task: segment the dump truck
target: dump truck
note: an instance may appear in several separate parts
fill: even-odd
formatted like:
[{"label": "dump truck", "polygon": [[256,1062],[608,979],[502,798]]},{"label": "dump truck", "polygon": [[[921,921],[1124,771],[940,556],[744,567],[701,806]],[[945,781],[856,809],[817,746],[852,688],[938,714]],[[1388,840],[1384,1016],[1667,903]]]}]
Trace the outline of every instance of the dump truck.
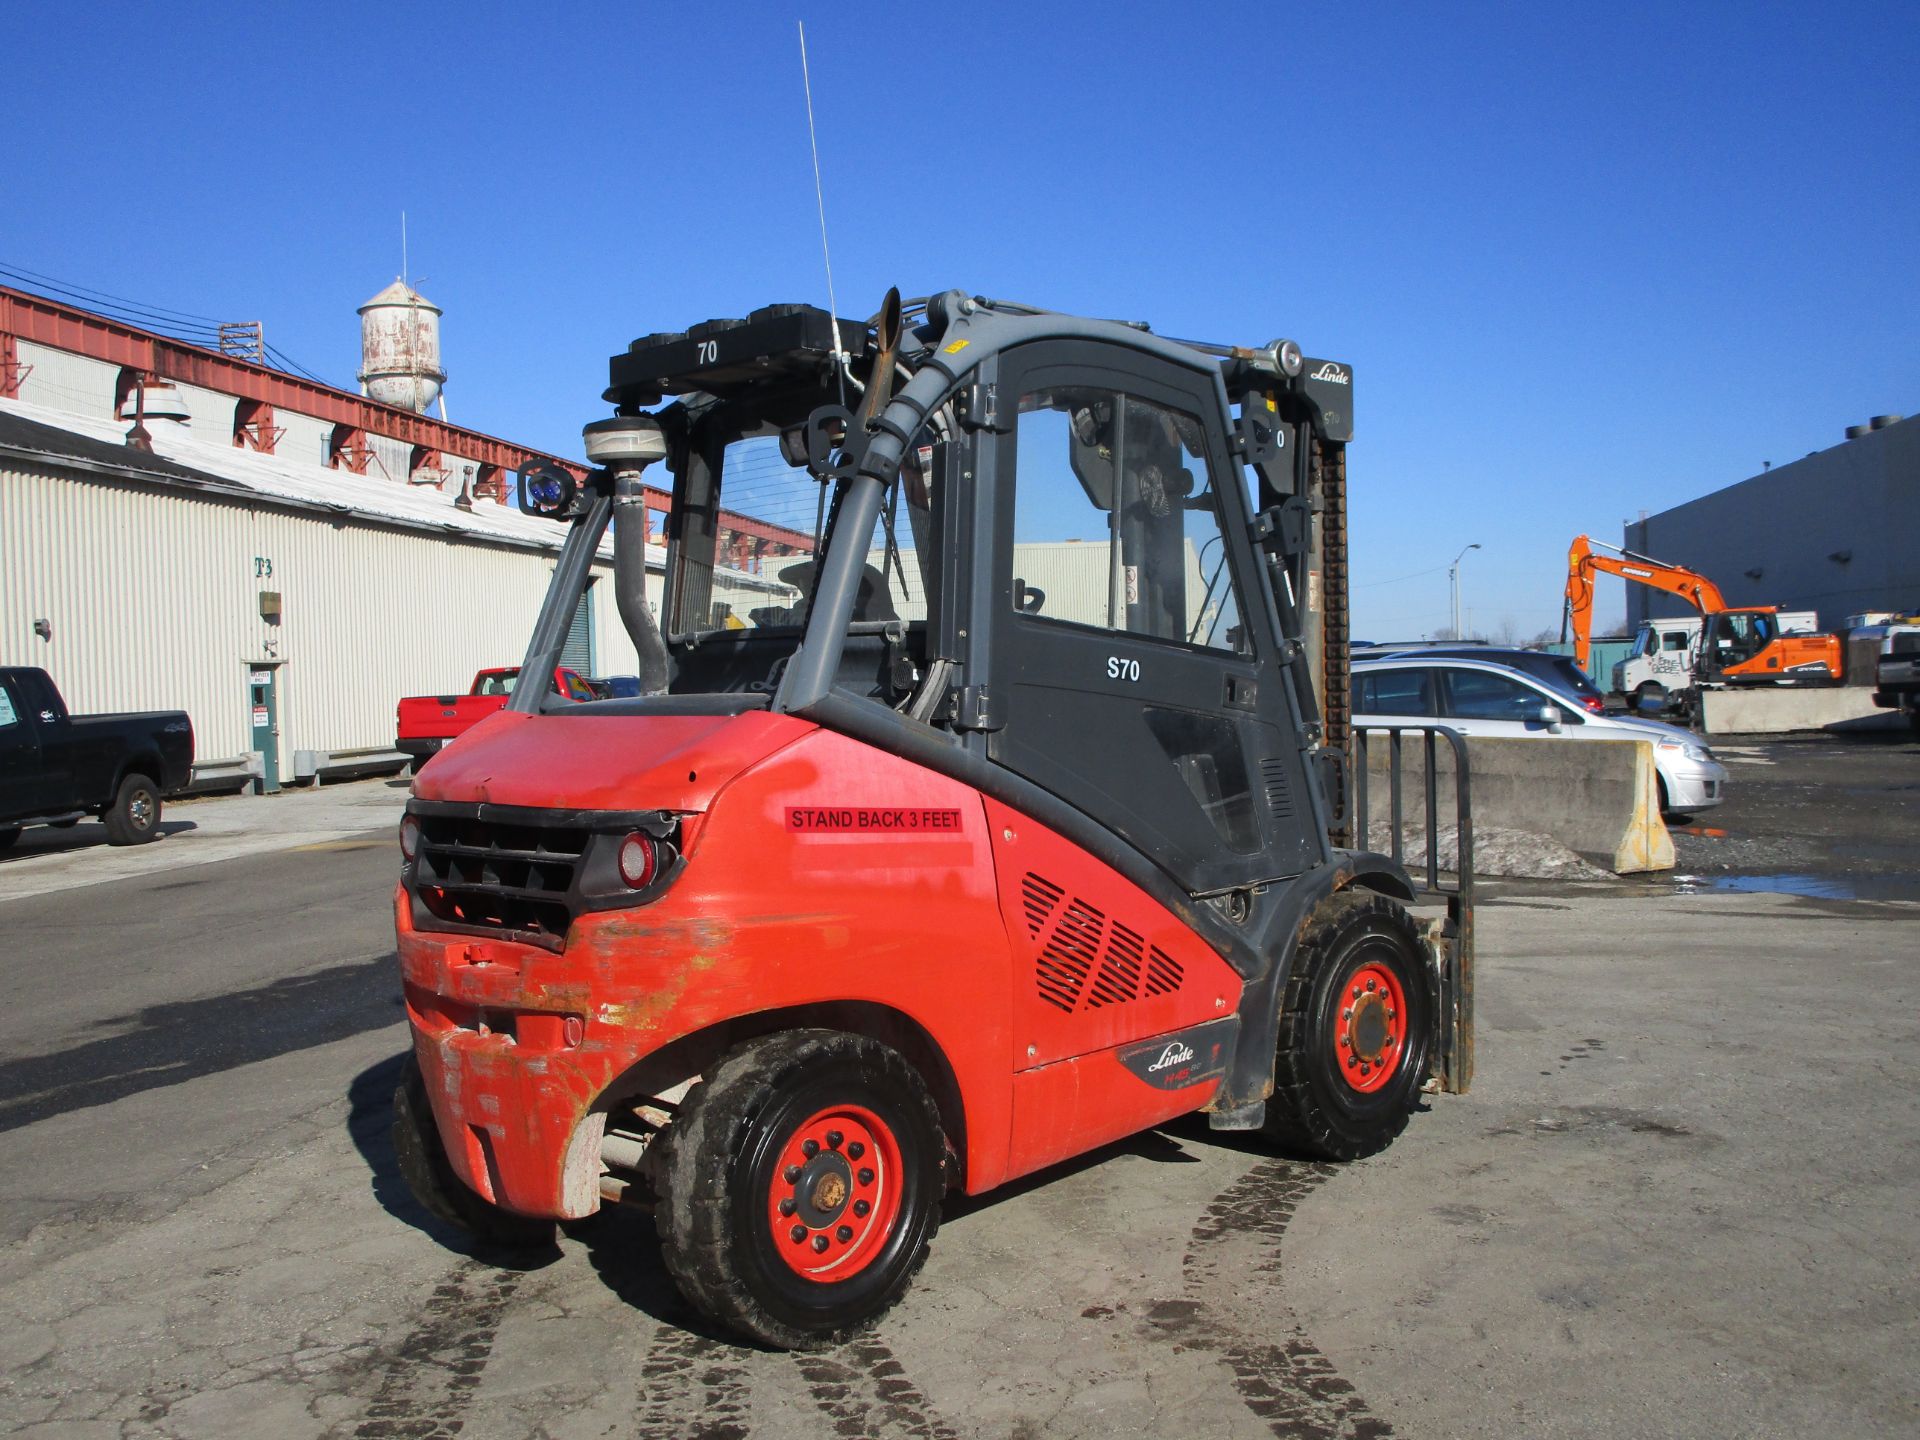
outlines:
[{"label": "dump truck", "polygon": [[[516,477],[518,504],[571,525],[522,670],[550,672],[609,527],[618,610],[639,660],[639,696],[573,704],[526,685],[416,778],[402,823],[394,922],[413,1050],[394,1100],[395,1153],[423,1206],[495,1244],[552,1244],[555,1225],[618,1203],[650,1207],[666,1269],[701,1313],[758,1343],[798,1349],[832,1344],[894,1304],[923,1262],[949,1191],[978,1194],[1184,1114],[1310,1158],[1351,1161],[1390,1144],[1426,1092],[1466,1090],[1473,1070],[1471,835],[1464,749],[1454,763],[1461,860],[1449,878],[1429,843],[1423,874],[1349,839],[1367,813],[1346,801],[1345,449],[1352,432],[1352,367],[1284,343],[1218,346],[951,291],[855,321],[792,304],[640,338],[610,361],[609,416],[586,426],[587,477],[536,464]],[[810,556],[777,558],[785,592],[717,624],[712,601],[726,515],[749,511],[813,537]],[[643,472],[657,463],[673,477],[667,563],[657,617],[647,595]],[[1390,736],[1433,752],[1449,731]],[[1069,546],[1098,563],[1052,563]]]}]

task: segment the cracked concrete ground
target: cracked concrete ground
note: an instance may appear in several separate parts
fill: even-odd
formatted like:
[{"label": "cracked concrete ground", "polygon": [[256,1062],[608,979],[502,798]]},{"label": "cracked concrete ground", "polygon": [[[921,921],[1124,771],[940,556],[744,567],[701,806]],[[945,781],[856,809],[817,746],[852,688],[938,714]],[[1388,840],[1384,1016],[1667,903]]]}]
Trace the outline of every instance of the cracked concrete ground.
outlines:
[{"label": "cracked concrete ground", "polygon": [[1142,1136],[994,1196],[954,1201],[915,1289],[865,1340],[803,1358],[742,1349],[704,1332],[671,1289],[645,1217],[612,1213],[577,1227],[541,1266],[505,1269],[429,1221],[398,1184],[384,1130],[404,1032],[383,960],[393,855],[384,835],[364,847],[253,856],[9,900],[0,873],[0,972],[16,1002],[0,1013],[0,1430],[32,1436],[844,1437],[1906,1435],[1920,1430],[1920,1249],[1910,1199],[1920,1184],[1919,905],[1779,895],[1509,884],[1480,908],[1480,1075],[1472,1095],[1437,1099],[1385,1156],[1343,1168],[1292,1163],[1190,1123]]}]

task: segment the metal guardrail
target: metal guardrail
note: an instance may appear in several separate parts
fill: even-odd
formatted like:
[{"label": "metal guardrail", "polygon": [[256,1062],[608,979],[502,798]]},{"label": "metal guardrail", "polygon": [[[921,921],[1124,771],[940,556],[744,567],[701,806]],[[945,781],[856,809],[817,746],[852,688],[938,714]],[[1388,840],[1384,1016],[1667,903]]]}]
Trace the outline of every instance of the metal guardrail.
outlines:
[{"label": "metal guardrail", "polygon": [[[1420,737],[1426,782],[1423,791],[1426,842],[1425,889],[1437,894],[1460,894],[1470,905],[1473,881],[1470,767],[1465,739],[1447,726],[1355,724],[1351,733],[1355,755],[1352,779],[1354,800],[1350,822],[1356,848],[1369,849],[1369,736],[1385,733],[1387,737],[1391,856],[1398,863],[1405,865],[1405,827],[1403,737],[1410,733]],[[1442,886],[1438,858],[1439,818],[1439,785],[1436,765],[1437,736],[1447,739],[1454,759],[1454,813],[1458,853],[1454,885]]]},{"label": "metal guardrail", "polygon": [[[1474,1070],[1474,880],[1470,766],[1466,741],[1457,731],[1440,726],[1355,723],[1350,734],[1353,748],[1351,816],[1347,816],[1356,849],[1369,849],[1370,737],[1385,733],[1388,755],[1390,854],[1397,864],[1405,865],[1404,736],[1417,735],[1424,767],[1425,890],[1446,899],[1448,916],[1441,934],[1448,943],[1436,946],[1443,995],[1444,1029],[1440,1044],[1438,1084],[1450,1092],[1465,1092]],[[1452,886],[1441,884],[1439,858],[1439,776],[1436,764],[1438,737],[1448,742],[1454,761],[1454,814],[1457,854]]]}]

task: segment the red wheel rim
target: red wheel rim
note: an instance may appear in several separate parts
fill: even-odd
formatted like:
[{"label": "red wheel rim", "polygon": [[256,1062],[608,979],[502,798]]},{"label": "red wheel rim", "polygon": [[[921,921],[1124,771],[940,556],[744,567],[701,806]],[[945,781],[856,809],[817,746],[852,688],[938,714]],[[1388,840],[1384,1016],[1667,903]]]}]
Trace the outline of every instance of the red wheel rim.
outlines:
[{"label": "red wheel rim", "polygon": [[1348,1087],[1364,1094],[1382,1089],[1397,1071],[1407,1049],[1408,1027],[1405,991],[1398,977],[1384,964],[1372,961],[1360,965],[1347,979],[1337,997],[1332,1023],[1336,1066]]},{"label": "red wheel rim", "polygon": [[883,1253],[901,1212],[903,1169],[899,1145],[888,1124],[863,1106],[839,1105],[820,1110],[795,1127],[781,1147],[769,1185],[767,1206],[774,1246],[782,1261],[803,1278],[835,1283],[863,1271]]}]

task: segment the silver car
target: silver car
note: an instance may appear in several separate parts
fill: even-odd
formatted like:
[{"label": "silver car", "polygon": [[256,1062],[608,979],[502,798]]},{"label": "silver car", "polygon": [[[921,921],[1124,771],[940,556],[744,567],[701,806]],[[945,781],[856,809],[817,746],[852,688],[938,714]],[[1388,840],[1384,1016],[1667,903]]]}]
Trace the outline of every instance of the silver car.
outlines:
[{"label": "silver car", "polygon": [[1644,718],[1591,714],[1522,671],[1498,663],[1460,658],[1430,658],[1412,652],[1390,657],[1355,661],[1352,666],[1354,724],[1374,719],[1448,726],[1467,736],[1587,739],[1643,739],[1652,744],[1662,812],[1685,814],[1721,804],[1727,772],[1701,739],[1686,729]]}]

